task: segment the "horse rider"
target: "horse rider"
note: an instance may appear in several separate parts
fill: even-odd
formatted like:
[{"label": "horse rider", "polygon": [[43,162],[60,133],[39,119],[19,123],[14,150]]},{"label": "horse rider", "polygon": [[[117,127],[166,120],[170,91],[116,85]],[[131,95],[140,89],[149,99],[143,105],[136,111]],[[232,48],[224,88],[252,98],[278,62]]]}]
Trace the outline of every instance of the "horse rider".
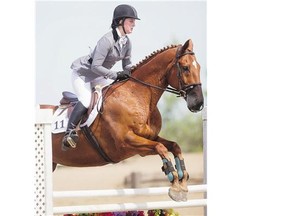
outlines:
[{"label": "horse rider", "polygon": [[[87,112],[90,103],[92,92],[92,88],[98,84],[103,85],[111,83],[114,80],[122,80],[127,78],[130,74],[130,70],[132,66],[131,57],[131,41],[126,35],[132,33],[136,19],[140,20],[134,7],[126,4],[120,4],[114,10],[113,17],[111,26],[112,30],[105,34],[97,43],[93,51],[89,55],[78,58],[71,64],[72,74],[72,84],[79,101],[78,101],[73,110],[69,119],[66,132],[62,141],[62,150],[66,150],[71,147],[75,146],[79,139],[76,130],[77,126],[81,120],[83,115]],[[122,65],[123,71],[115,71],[111,70],[115,63],[122,60]]]}]

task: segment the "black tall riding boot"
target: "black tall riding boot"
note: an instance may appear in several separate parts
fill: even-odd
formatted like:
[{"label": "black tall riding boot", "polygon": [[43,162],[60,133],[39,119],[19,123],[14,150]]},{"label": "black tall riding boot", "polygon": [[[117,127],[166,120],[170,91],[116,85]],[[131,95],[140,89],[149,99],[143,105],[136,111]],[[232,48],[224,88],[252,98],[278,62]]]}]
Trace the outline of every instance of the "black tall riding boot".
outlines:
[{"label": "black tall riding boot", "polygon": [[69,148],[71,147],[75,149],[79,138],[78,137],[76,130],[75,130],[78,124],[82,118],[82,116],[86,113],[88,109],[87,108],[83,106],[83,104],[79,101],[75,106],[72,112],[68,122],[67,129],[65,133],[65,135],[62,141],[62,150],[66,151],[68,147]]}]

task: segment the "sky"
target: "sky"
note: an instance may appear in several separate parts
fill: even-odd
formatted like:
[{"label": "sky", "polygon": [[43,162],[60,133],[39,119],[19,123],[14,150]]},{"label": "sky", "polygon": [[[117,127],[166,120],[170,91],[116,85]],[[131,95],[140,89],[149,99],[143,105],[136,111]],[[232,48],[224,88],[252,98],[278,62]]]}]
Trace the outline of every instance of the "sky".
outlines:
[{"label": "sky", "polygon": [[[57,104],[61,98],[62,91],[73,91],[71,80],[71,71],[70,67],[73,61],[81,56],[87,55],[95,46],[98,40],[107,32],[111,30],[110,28],[113,12],[115,7],[120,4],[130,4],[138,11],[138,17],[142,20],[137,20],[133,33],[128,35],[132,41],[132,61],[134,65],[154,51],[170,44],[184,44],[188,39],[192,39],[197,59],[201,67],[201,76],[204,88],[206,87],[206,5],[206,1],[140,1],[65,1],[36,1],[35,34],[36,58],[35,83],[36,87],[35,96],[35,104]],[[121,69],[119,61],[112,69],[116,71]]]}]

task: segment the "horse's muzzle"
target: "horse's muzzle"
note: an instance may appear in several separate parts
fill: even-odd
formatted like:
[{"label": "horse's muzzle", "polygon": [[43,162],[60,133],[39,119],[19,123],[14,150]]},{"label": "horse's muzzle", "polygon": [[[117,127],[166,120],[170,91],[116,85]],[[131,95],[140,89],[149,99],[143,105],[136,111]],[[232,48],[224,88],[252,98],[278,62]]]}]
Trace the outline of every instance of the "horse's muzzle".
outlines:
[{"label": "horse's muzzle", "polygon": [[204,106],[204,100],[201,85],[197,85],[193,87],[195,88],[189,89],[186,93],[185,101],[186,99],[188,109],[192,112],[197,112],[202,110]]}]

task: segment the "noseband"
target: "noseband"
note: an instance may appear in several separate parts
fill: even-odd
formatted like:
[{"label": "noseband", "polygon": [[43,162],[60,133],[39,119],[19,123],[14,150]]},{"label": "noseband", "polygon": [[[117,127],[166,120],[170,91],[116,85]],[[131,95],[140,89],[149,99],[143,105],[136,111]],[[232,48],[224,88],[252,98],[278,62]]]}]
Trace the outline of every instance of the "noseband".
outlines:
[{"label": "noseband", "polygon": [[201,83],[197,83],[193,84],[185,85],[184,81],[181,79],[181,75],[183,72],[180,66],[179,59],[183,56],[188,54],[191,55],[195,55],[195,53],[191,51],[189,52],[185,52],[181,54],[179,54],[179,52],[181,48],[181,46],[179,46],[176,53],[175,63],[173,65],[170,69],[168,73],[168,76],[171,72],[172,69],[176,64],[177,68],[177,76],[179,83],[179,90],[175,88],[169,87],[163,88],[144,82],[143,81],[131,76],[129,76],[129,78],[142,84],[147,86],[155,88],[161,90],[171,93],[175,94],[179,97],[184,97],[186,100],[187,95],[187,91],[194,88],[196,86],[201,85]]}]

